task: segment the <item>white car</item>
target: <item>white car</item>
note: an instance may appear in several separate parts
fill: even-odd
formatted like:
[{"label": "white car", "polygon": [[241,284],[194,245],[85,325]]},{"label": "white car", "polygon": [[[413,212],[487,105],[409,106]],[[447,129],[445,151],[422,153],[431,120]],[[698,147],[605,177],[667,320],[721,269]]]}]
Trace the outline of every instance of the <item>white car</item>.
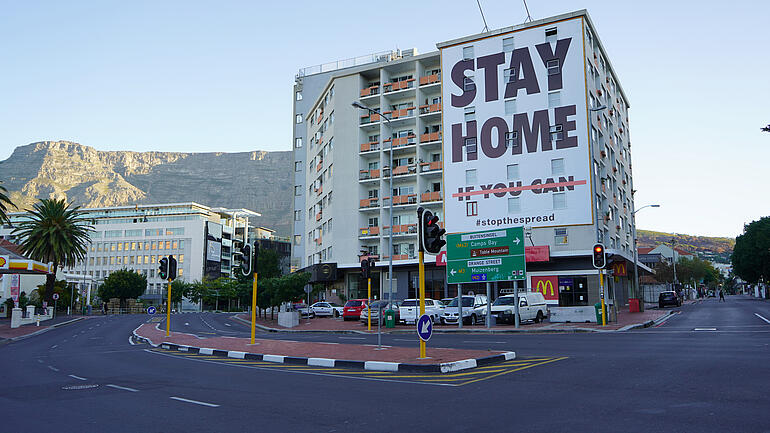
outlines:
[{"label": "white car", "polygon": [[315,303],[311,305],[311,309],[316,316],[326,316],[339,317],[342,315],[343,307],[338,304],[322,301]]},{"label": "white car", "polygon": [[[463,324],[475,324],[486,316],[486,309],[487,299],[485,295],[478,295],[468,296],[464,295],[462,298],[462,316]],[[459,316],[458,301],[455,297],[449,305],[445,307],[444,311],[441,317],[441,324],[454,324],[458,323]]]},{"label": "white car", "polygon": [[[416,321],[419,314],[419,299],[408,299],[403,301],[399,308],[399,322],[405,324],[414,324]],[[429,315],[434,322],[439,322],[444,310],[444,305],[439,301],[432,299],[425,299],[425,314]]]},{"label": "white car", "polygon": [[[524,321],[531,320],[538,324],[548,316],[548,308],[542,292],[527,292],[523,291],[518,294],[519,300],[519,309],[520,321]],[[506,295],[498,298],[492,305],[491,310],[491,314],[496,317],[498,322],[515,323],[515,295]]]}]

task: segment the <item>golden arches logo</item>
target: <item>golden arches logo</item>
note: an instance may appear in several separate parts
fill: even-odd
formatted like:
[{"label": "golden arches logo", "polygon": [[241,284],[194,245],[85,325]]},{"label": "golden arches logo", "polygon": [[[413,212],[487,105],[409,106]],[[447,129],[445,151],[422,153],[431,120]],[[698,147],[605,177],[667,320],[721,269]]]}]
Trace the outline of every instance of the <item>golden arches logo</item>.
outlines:
[{"label": "golden arches logo", "polygon": [[554,292],[554,288],[552,283],[551,280],[539,280],[537,283],[536,287],[536,291],[541,292],[542,292],[544,296],[547,296],[546,292],[547,292],[550,287],[550,296],[555,296]]},{"label": "golden arches logo", "polygon": [[620,276],[625,276],[627,272],[627,270],[626,263],[622,262],[618,262],[614,264],[614,268],[613,270],[615,275]]}]

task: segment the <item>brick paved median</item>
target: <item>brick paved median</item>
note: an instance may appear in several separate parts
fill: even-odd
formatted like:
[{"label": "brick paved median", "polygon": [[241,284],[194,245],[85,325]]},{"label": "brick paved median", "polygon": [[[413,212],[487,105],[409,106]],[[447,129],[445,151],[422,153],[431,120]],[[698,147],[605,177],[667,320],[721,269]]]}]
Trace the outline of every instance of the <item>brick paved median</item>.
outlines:
[{"label": "brick paved median", "polygon": [[494,351],[435,348],[428,344],[427,355],[431,358],[422,360],[417,359],[419,353],[416,337],[414,347],[386,347],[378,351],[376,346],[333,343],[300,342],[288,340],[256,339],[253,346],[248,338],[224,337],[203,338],[192,334],[172,332],[169,337],[165,337],[165,330],[158,329],[156,324],[143,324],[135,331],[137,335],[148,339],[155,345],[163,343],[171,343],[184,346],[203,347],[220,350],[297,357],[340,359],[362,361],[376,361],[417,364],[434,364],[481,358],[502,354],[502,351]]}]

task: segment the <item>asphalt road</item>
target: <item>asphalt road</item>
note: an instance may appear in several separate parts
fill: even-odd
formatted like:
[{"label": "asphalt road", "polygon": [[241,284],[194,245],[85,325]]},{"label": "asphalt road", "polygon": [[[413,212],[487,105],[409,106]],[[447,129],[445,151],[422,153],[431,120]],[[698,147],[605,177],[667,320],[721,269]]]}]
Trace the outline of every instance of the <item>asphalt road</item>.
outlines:
[{"label": "asphalt road", "polygon": [[[725,304],[712,299],[683,307],[660,327],[622,333],[560,334],[436,334],[428,345],[516,351],[520,358],[554,357],[558,361],[492,374],[458,387],[394,376],[367,377],[326,374],[320,370],[262,367],[255,363],[225,363],[203,357],[184,356],[151,350],[145,345],[130,345],[129,332],[147,320],[147,316],[95,317],[0,347],[0,405],[3,409],[2,431],[78,432],[265,431],[285,432],[306,431],[373,432],[384,431],[457,432],[473,430],[572,432],[624,431],[677,432],[770,432],[768,384],[770,368],[770,302],[730,296]],[[217,335],[248,336],[248,327],[240,326],[223,314],[180,314],[171,318],[174,329],[208,336]],[[259,337],[374,344],[377,336],[322,334],[260,334]],[[383,344],[416,346],[410,335],[383,336]]]}]

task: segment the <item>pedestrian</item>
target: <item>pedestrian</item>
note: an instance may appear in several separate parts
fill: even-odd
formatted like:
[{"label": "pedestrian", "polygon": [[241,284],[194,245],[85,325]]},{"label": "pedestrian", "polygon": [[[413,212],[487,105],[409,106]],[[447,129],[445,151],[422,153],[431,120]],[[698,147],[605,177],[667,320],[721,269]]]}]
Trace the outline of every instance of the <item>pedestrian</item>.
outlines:
[{"label": "pedestrian", "polygon": [[719,291],[719,301],[721,302],[725,302],[724,292],[721,288]]}]

